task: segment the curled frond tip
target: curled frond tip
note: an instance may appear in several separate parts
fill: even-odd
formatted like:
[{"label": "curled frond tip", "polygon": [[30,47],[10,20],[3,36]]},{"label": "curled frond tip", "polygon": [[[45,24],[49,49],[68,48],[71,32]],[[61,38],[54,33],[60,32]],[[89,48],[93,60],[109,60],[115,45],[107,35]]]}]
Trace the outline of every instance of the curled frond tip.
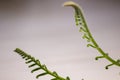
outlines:
[{"label": "curled frond tip", "polygon": [[68,1],[66,2],[65,3],[64,1],[63,6],[70,6],[74,7],[78,7],[80,6],[76,3],[72,1]]}]

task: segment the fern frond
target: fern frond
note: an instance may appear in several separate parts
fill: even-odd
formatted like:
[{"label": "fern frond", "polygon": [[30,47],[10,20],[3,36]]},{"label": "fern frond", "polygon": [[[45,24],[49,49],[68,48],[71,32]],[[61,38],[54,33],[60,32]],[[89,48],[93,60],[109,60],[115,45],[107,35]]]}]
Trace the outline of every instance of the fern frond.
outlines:
[{"label": "fern frond", "polygon": [[[35,77],[37,78],[42,77],[40,76],[51,75],[53,78],[50,80],[70,80],[70,78],[68,77],[64,78],[58,75],[57,72],[53,71],[53,72],[47,69],[46,65],[39,63],[41,62],[37,59],[36,59],[30,55],[21,50],[22,49],[16,48],[14,51],[20,55],[21,55],[22,58],[26,60],[26,62],[24,62],[30,66],[27,66],[30,68],[35,66],[39,66],[38,67],[33,69],[31,72],[32,73],[37,72],[35,71],[41,70],[44,72],[39,74]],[[30,64],[31,65],[29,65],[29,64]]]},{"label": "fern frond", "polygon": [[66,2],[62,5],[66,6],[70,6],[74,8],[75,10],[75,18],[76,26],[80,26],[79,30],[80,29],[79,31],[83,33],[83,39],[84,39],[88,40],[86,41],[90,43],[86,45],[89,47],[89,46],[95,48],[93,49],[97,49],[97,51],[102,55],[100,57],[96,57],[96,59],[100,58],[104,58],[108,60],[110,63],[111,61],[111,64],[106,66],[106,70],[108,67],[109,66],[115,65],[119,67],[120,67],[120,61],[117,61],[110,57],[111,56],[106,56],[106,54],[99,46],[92,36],[91,32],[89,30],[86,22],[81,9],[79,5],[76,3],[72,1],[67,1],[69,2]]}]

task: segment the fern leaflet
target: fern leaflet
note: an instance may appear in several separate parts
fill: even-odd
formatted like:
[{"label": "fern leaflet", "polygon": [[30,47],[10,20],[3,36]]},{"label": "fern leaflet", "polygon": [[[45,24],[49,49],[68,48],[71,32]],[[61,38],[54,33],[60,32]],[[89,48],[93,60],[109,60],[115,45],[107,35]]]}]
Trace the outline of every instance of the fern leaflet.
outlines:
[{"label": "fern leaflet", "polygon": [[87,43],[87,47],[91,47],[96,49],[102,56],[98,56],[94,59],[98,60],[100,58],[104,58],[108,60],[108,61],[112,63],[108,65],[104,68],[108,69],[109,66],[115,65],[119,67],[120,67],[120,60],[119,59],[117,60],[112,59],[109,55],[102,50],[92,36],[91,32],[89,30],[86,22],[81,9],[80,9],[79,5],[74,2],[70,1],[66,2],[62,5],[67,6],[72,6],[75,10],[75,20],[77,27],[78,25],[80,30],[79,31],[83,33],[83,37],[82,38],[87,40],[88,44]]},{"label": "fern leaflet", "polygon": [[21,50],[22,49],[16,48],[14,51],[19,54],[22,58],[26,60],[26,62],[25,63],[29,65],[28,67],[30,68],[35,66],[39,66],[38,67],[32,70],[31,73],[33,73],[39,70],[43,70],[44,72],[37,75],[36,78],[38,78],[42,76],[49,75],[53,76],[54,77],[50,80],[70,80],[70,78],[68,77],[64,78],[58,75],[57,72],[53,71],[53,72],[47,69],[46,65],[39,63],[41,62],[37,59],[36,59],[30,55]]}]

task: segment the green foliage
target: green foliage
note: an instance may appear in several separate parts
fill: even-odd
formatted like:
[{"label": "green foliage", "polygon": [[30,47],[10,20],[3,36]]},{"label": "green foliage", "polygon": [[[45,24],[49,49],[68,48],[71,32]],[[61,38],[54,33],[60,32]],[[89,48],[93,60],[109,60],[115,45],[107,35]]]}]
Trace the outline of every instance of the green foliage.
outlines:
[{"label": "green foliage", "polygon": [[53,76],[54,77],[50,80],[70,80],[70,78],[68,77],[64,78],[58,75],[57,72],[53,71],[53,72],[47,69],[46,65],[39,63],[41,62],[37,59],[36,59],[30,55],[21,50],[22,49],[16,48],[14,51],[18,53],[22,58],[26,60],[26,62],[25,63],[29,65],[28,67],[30,68],[36,66],[38,67],[36,68],[35,68],[30,72],[32,73],[37,72],[35,71],[41,70],[44,72],[39,74],[35,77],[38,78],[42,76],[49,75]]},{"label": "green foliage", "polygon": [[[105,58],[106,59],[110,62],[112,63],[104,67],[107,69],[109,68],[109,66],[115,65],[119,67],[120,67],[120,61],[119,59],[117,60],[112,59],[109,55],[102,50],[92,36],[92,35],[89,30],[88,28],[82,12],[78,4],[75,3],[71,1],[67,1],[69,2],[65,2],[64,5],[65,6],[72,6],[75,10],[75,21],[77,26],[79,26],[79,31],[83,33],[83,34],[82,38],[87,40],[88,44],[87,43],[87,47],[91,47],[97,50],[101,55],[102,56],[99,56],[95,57],[95,60],[97,60],[101,58]],[[58,75],[57,72],[53,71],[53,72],[49,70],[46,66],[46,65],[39,63],[41,62],[37,59],[36,59],[30,55],[21,50],[22,49],[16,48],[14,51],[20,55],[23,59],[25,59],[26,62],[24,62],[30,66],[28,66],[29,68],[37,66],[37,68],[32,69],[31,73],[33,73],[40,70],[44,71],[39,74],[35,76],[37,77],[35,78],[38,78],[42,76],[48,75],[52,75],[50,76],[54,77],[50,80],[70,80],[70,78],[68,77],[64,78]]]},{"label": "green foliage", "polygon": [[108,60],[108,61],[112,63],[108,65],[104,68],[108,69],[109,66],[115,65],[119,67],[120,67],[120,60],[119,59],[117,60],[112,59],[109,55],[102,50],[92,36],[92,35],[88,28],[87,24],[85,20],[82,12],[78,4],[75,3],[71,1],[67,1],[69,2],[66,2],[62,5],[67,6],[72,6],[75,10],[75,21],[77,26],[79,26],[79,31],[83,33],[83,34],[82,38],[87,40],[88,44],[87,43],[87,47],[91,47],[97,50],[101,55],[102,56],[98,56],[94,59],[97,60],[100,58],[104,58]]}]

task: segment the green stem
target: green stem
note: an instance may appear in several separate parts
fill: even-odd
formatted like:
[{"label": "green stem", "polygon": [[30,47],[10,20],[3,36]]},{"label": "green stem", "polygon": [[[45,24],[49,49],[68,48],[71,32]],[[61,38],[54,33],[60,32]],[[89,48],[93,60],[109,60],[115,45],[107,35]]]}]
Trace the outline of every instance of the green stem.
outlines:
[{"label": "green stem", "polygon": [[[89,30],[86,22],[84,16],[83,18],[83,13],[81,12],[80,11],[81,15],[81,16],[83,20],[84,25],[85,23],[84,27],[85,27],[89,37],[90,37],[91,41],[93,44],[94,46],[95,44],[95,46],[98,51],[99,53],[100,51],[101,55],[105,56],[106,54],[99,46],[95,40],[92,36],[91,32]],[[120,66],[120,64],[109,56],[106,56],[105,58],[112,63],[113,63],[118,66]]]},{"label": "green stem", "polygon": [[[81,26],[83,26],[84,27],[86,31],[84,31],[89,37],[91,41],[91,42],[95,47],[100,54],[104,56],[104,58],[105,58],[110,62],[115,65],[120,67],[120,62],[113,59],[109,56],[107,55],[106,57],[106,54],[99,46],[95,40],[92,36],[91,32],[90,32],[84,17],[82,12],[78,4],[75,3],[71,1],[67,1],[69,2],[66,2],[62,5],[67,6],[72,6],[75,10],[75,16],[76,14],[77,18],[80,18],[81,16],[82,22],[83,23],[85,24]],[[82,24],[78,24],[78,23],[80,20],[77,21],[77,25],[81,25]]]},{"label": "green stem", "polygon": [[[39,61],[40,60],[38,60],[33,57],[30,56],[32,55],[29,55],[22,50],[18,48],[17,47],[14,51],[16,52],[24,58],[28,57],[27,58],[27,61],[29,58],[32,63],[33,61],[35,65],[39,66],[40,69],[46,72],[44,73],[47,74],[48,74],[54,77],[53,80],[55,79],[58,80],[70,80],[69,77],[66,77],[66,79],[58,75],[55,71],[53,72],[49,70],[48,70],[46,66],[41,64]],[[39,76],[35,78],[37,78],[40,76],[38,75]],[[28,63],[30,63],[29,60]],[[44,74],[43,73],[43,75],[44,75]],[[42,75],[41,74],[41,76],[42,76]],[[51,80],[52,80],[52,79],[51,78]]]}]

